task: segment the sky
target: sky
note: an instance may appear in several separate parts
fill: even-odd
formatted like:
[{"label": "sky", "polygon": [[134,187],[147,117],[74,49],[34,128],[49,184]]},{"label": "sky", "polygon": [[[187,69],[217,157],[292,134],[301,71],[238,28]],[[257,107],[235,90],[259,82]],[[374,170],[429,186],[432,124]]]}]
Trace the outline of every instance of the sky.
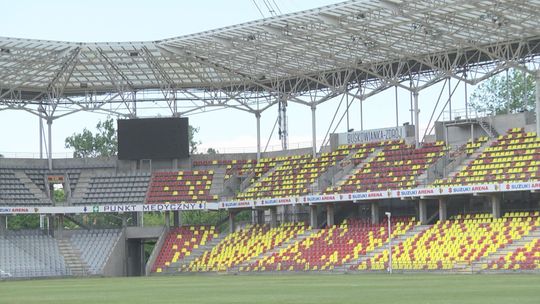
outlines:
[{"label": "sky", "polygon": [[[156,40],[189,34],[263,18],[254,2],[258,5],[265,17],[272,15],[261,0],[207,0],[187,1],[159,0],[145,1],[103,0],[81,1],[57,0],[40,1],[36,0],[0,0],[0,5],[5,13],[0,20],[0,36],[9,37],[82,42],[131,41]],[[231,110],[223,110],[190,116],[190,124],[200,129],[197,138],[201,143],[199,150],[204,151],[211,146],[221,152],[252,152],[256,150],[256,121],[254,115]],[[39,157],[39,121],[37,117],[24,111],[0,111],[0,153],[8,157]],[[392,88],[363,101],[363,123],[360,118],[360,104],[358,100],[354,101],[349,110],[349,129],[370,129],[396,126],[395,102],[396,93]],[[96,123],[107,117],[93,113],[77,113],[54,121],[52,128],[52,148],[54,157],[71,157],[72,152],[64,146],[65,138],[86,128],[94,132]],[[311,109],[305,106],[288,103],[289,148],[308,147],[311,142]],[[277,115],[277,106],[261,113],[261,140],[263,148],[269,143],[268,150],[280,150],[280,142],[276,132],[270,137]],[[442,86],[438,84],[420,92],[419,101],[421,134],[425,130]],[[317,107],[317,141],[321,141],[335,126],[329,127],[340,100],[334,99]],[[270,0],[277,5],[282,13],[294,12],[340,2],[340,0]],[[399,125],[410,121],[410,93],[399,89],[398,93]],[[464,87],[457,89],[452,101],[454,110],[464,108]],[[335,132],[344,132],[348,129],[345,117]],[[164,115],[160,110],[145,112],[145,116]],[[344,113],[343,105],[337,114],[338,119]],[[440,105],[434,116],[440,114]]]}]

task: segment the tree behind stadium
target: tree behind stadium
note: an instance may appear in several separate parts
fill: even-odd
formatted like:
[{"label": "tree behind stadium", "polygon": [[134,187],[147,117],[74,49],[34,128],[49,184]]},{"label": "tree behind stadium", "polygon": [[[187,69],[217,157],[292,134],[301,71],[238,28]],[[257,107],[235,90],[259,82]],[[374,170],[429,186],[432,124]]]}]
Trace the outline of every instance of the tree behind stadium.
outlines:
[{"label": "tree behind stadium", "polygon": [[516,70],[512,70],[507,73],[491,77],[477,86],[471,96],[471,106],[477,111],[492,115],[514,113],[525,111],[535,111],[535,80],[533,75]]}]

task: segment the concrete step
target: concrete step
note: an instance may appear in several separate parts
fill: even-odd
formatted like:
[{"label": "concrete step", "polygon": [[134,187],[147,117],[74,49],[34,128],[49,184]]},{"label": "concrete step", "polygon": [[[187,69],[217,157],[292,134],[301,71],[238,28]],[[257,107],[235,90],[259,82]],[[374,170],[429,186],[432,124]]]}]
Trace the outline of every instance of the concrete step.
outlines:
[{"label": "concrete step", "polygon": [[23,171],[16,170],[14,173],[15,177],[19,179],[37,199],[43,200],[47,200],[48,198],[45,192],[43,192]]},{"label": "concrete step", "polygon": [[88,190],[89,189],[91,180],[94,175],[90,172],[86,170],[83,170],[80,175],[78,181],[77,185],[75,189],[72,194],[72,199],[75,200],[82,200],[85,194]]},{"label": "concrete step", "polygon": [[347,181],[348,180],[366,164],[368,163],[377,157],[382,150],[382,148],[376,148],[369,156],[356,165],[349,169],[347,173],[340,176],[338,173],[334,178],[335,182],[334,187],[341,186],[343,182]]},{"label": "concrete step", "polygon": [[69,239],[58,239],[58,245],[60,253],[64,258],[64,261],[67,267],[71,272],[75,276],[85,276],[89,275],[89,267],[82,259],[80,251],[76,248],[73,245]]}]

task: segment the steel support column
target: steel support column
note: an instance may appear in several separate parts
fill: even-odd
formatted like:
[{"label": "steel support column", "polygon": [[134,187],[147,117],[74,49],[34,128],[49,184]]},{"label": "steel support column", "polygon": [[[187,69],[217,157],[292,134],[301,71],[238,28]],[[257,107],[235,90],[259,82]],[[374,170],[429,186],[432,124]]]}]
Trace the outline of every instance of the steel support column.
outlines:
[{"label": "steel support column", "polygon": [[316,132],[316,106],[314,105],[311,106],[312,122],[312,156],[315,158],[317,154]]},{"label": "steel support column", "polygon": [[261,157],[261,137],[260,122],[261,114],[260,112],[256,112],[255,114],[256,118],[256,122],[257,140],[257,161],[259,161]]},{"label": "steel support column", "polygon": [[419,111],[418,102],[418,95],[419,95],[418,91],[414,91],[413,93],[414,109],[413,108],[414,114],[415,136],[415,144],[416,148],[419,148],[420,144],[419,115],[420,109]]},{"label": "steel support column", "polygon": [[536,99],[536,111],[535,109],[536,115],[536,130],[537,134],[540,134],[540,70],[537,70],[535,75],[536,93],[535,91]]},{"label": "steel support column", "polygon": [[48,132],[48,169],[50,170],[54,169],[52,167],[52,122],[53,122],[51,117],[47,118]]},{"label": "steel support column", "polygon": [[40,159],[43,159],[43,120],[41,116],[38,116],[39,120],[39,151]]}]

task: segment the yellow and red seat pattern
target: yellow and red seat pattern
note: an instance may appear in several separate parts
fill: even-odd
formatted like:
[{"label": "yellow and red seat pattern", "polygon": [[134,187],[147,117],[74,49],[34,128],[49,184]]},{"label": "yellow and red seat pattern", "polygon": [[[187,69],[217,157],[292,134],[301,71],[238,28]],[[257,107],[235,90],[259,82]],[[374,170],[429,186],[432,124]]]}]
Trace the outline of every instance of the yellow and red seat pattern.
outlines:
[{"label": "yellow and red seat pattern", "polygon": [[[343,224],[320,230],[310,237],[295,243],[280,251],[255,262],[241,270],[248,271],[304,271],[331,270],[335,267],[341,265],[369,252],[382,245],[388,241],[388,232],[386,223],[383,223],[374,225],[369,222],[356,220],[346,220]],[[415,225],[414,218],[392,219],[392,238],[405,233]]]},{"label": "yellow and red seat pattern", "polygon": [[379,155],[358,169],[349,177],[346,180],[340,181],[336,187],[331,187],[325,191],[328,193],[337,193],[361,191],[382,191],[390,189],[400,189],[413,188],[419,185],[416,179],[438,159],[445,154],[446,149],[444,142],[426,143],[420,148],[416,149],[413,145],[406,144],[403,140],[398,141],[380,142],[378,144],[382,149]]},{"label": "yellow and red seat pattern", "polygon": [[523,128],[513,128],[508,131],[506,135],[500,135],[497,140],[491,146],[486,148],[482,154],[477,158],[469,163],[466,168],[459,172],[453,177],[434,181],[435,186],[443,185],[448,186],[455,186],[494,183],[511,182],[527,182],[531,180],[536,180],[540,178],[540,139],[535,132],[525,132]]},{"label": "yellow and red seat pattern", "polygon": [[230,159],[226,160],[199,160],[193,161],[193,167],[213,168],[225,166],[225,175],[224,179],[227,180],[233,175],[237,175],[241,176],[248,175],[254,168],[257,163],[255,159]]},{"label": "yellow and red seat pattern", "polygon": [[485,136],[482,136],[473,141],[469,140],[466,144],[466,147],[465,147],[467,155],[471,155],[475,152],[485,143],[489,140],[489,138]]},{"label": "yellow and red seat pattern", "polygon": [[305,224],[301,223],[287,223],[275,228],[271,228],[267,225],[259,225],[249,226],[239,231],[230,234],[211,250],[204,252],[202,256],[193,261],[183,270],[193,272],[206,272],[225,271],[240,264],[258,256],[265,252],[274,248],[304,232],[306,228]]},{"label": "yellow and red seat pattern", "polygon": [[152,204],[157,203],[165,204],[170,203],[201,203],[209,201],[214,201],[219,198],[214,195],[210,195],[210,191],[213,177],[213,171],[197,170],[193,171],[154,172],[152,178],[147,197],[146,203]]},{"label": "yellow and red seat pattern", "polygon": [[[533,239],[524,246],[517,249],[498,259],[488,263],[485,268],[495,270],[531,270],[540,269],[540,239]],[[540,212],[536,211],[537,212],[515,212],[509,214],[507,217],[526,216],[535,221],[534,225],[531,230],[537,230],[540,226],[540,220],[539,218]]]},{"label": "yellow and red seat pattern", "polygon": [[[315,182],[320,175],[330,167],[335,165],[357,149],[351,146],[342,145],[336,151],[322,153],[319,157],[313,158],[310,154],[291,156],[277,159],[278,163],[275,167],[274,171],[254,182],[246,191],[239,193],[238,198],[243,199],[270,198],[304,195],[312,192],[309,186]],[[366,153],[353,155],[353,159],[361,159]]]},{"label": "yellow and red seat pattern", "polygon": [[153,266],[152,271],[153,272],[161,273],[165,268],[191,254],[192,251],[200,246],[204,245],[209,241],[218,236],[214,226],[184,226],[171,229],[168,233],[165,241]]},{"label": "yellow and red seat pattern", "polygon": [[[533,220],[526,218],[504,218],[494,219],[488,214],[479,214],[473,215],[469,214],[464,216],[458,215],[455,219],[437,223],[430,228],[403,242],[393,247],[392,264],[393,269],[422,270],[445,270],[454,268],[459,265],[468,265],[495,252],[507,244],[528,234],[535,224]],[[364,270],[382,270],[388,268],[388,250],[359,264],[353,269]]]}]

